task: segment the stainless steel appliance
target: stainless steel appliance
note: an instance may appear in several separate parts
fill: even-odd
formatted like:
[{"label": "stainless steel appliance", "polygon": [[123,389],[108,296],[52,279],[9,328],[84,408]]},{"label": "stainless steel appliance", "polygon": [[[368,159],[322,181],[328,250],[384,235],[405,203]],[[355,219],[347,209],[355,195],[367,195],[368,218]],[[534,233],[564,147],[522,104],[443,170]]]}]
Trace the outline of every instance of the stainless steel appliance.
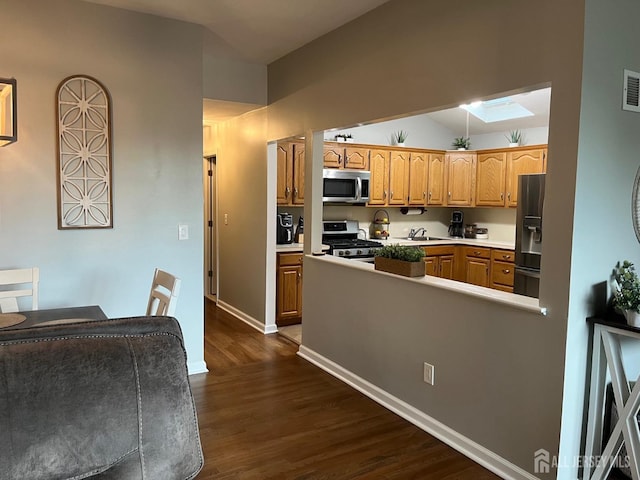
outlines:
[{"label": "stainless steel appliance", "polygon": [[545,174],[519,175],[518,204],[516,218],[516,241],[515,264],[514,293],[536,298],[539,296],[539,285],[542,248],[542,219],[545,184]]},{"label": "stainless steel appliance", "polygon": [[288,213],[277,213],[277,220],[276,233],[277,237],[276,242],[278,244],[291,244],[293,241],[293,215]]},{"label": "stainless steel appliance", "polygon": [[338,221],[323,221],[323,225],[322,242],[330,247],[329,254],[336,256],[351,259],[369,262],[373,262],[375,251],[382,246],[381,242],[363,239],[358,238],[359,227],[357,221],[347,220],[342,220]]},{"label": "stainless steel appliance", "polygon": [[369,200],[370,182],[370,171],[356,170],[323,169],[323,202],[346,203],[364,203]]},{"label": "stainless steel appliance", "polygon": [[452,217],[450,223],[448,231],[449,236],[453,237],[462,238],[464,234],[463,217],[463,211],[454,210],[452,213]]}]

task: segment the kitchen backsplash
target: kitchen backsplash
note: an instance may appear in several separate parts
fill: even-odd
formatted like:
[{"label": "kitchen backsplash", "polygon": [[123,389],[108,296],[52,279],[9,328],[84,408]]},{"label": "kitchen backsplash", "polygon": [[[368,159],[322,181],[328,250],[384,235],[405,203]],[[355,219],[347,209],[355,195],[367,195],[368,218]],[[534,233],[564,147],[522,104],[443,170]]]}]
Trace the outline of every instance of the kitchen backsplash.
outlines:
[{"label": "kitchen backsplash", "polygon": [[[403,215],[399,208],[384,207],[384,209],[389,215],[389,228],[391,237],[407,237],[411,228],[422,227],[426,228],[428,236],[447,236],[451,213],[456,208],[444,207],[438,207],[428,208],[422,215]],[[486,208],[476,208],[459,209],[464,213],[464,223],[476,223],[478,227],[487,227],[489,232],[489,238],[496,241],[515,242],[516,209]],[[324,205],[323,218],[327,220],[357,220],[361,229],[365,230],[368,239],[371,234],[371,224],[377,209],[373,207]],[[278,213],[286,212],[293,214],[294,225],[296,225],[300,216],[305,214],[302,207],[278,207]]]}]

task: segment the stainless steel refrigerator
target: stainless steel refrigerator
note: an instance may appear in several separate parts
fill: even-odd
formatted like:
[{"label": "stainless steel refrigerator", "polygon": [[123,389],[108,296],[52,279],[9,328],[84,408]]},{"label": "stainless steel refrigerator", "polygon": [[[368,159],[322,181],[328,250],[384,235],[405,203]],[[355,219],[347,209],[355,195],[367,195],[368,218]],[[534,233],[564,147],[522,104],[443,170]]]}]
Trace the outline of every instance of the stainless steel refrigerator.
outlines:
[{"label": "stainless steel refrigerator", "polygon": [[536,298],[539,296],[540,269],[542,252],[542,220],[545,184],[545,174],[519,175],[518,201],[516,223],[516,239],[514,293]]}]

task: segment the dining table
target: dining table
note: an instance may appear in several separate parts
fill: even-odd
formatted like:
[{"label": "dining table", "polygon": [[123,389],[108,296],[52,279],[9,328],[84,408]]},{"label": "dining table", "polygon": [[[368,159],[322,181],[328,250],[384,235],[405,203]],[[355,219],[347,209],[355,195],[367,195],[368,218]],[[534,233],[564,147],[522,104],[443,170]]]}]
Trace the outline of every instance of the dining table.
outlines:
[{"label": "dining table", "polygon": [[0,313],[0,331],[27,328],[35,326],[50,325],[79,322],[105,320],[108,318],[103,311],[98,305],[85,306],[68,307],[23,311],[12,313]]}]

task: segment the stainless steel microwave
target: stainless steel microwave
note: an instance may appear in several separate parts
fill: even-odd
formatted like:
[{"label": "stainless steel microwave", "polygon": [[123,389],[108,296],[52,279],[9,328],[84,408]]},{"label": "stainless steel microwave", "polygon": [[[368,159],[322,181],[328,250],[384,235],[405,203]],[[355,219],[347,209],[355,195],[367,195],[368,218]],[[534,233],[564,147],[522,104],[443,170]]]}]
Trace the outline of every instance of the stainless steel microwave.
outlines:
[{"label": "stainless steel microwave", "polygon": [[323,202],[348,203],[364,203],[369,201],[370,181],[370,171],[358,170],[323,169]]}]

